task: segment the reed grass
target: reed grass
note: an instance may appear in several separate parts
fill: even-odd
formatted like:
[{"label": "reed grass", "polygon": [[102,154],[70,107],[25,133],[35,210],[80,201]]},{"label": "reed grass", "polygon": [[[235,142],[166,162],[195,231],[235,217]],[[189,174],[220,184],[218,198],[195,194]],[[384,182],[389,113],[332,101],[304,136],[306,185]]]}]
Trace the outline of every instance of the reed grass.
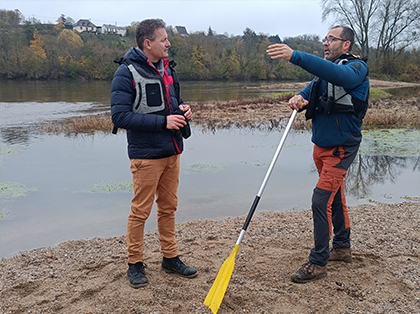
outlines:
[{"label": "reed grass", "polygon": [[[287,103],[291,93],[283,93],[277,97],[267,97],[251,98],[228,101],[196,102],[190,103],[193,113],[193,118],[190,123],[204,130],[213,132],[218,129],[241,128],[268,130],[283,128],[287,124],[291,111]],[[370,106],[365,118],[363,127],[367,129],[378,128],[411,128],[420,129],[420,97],[402,98],[381,98],[370,102]],[[108,114],[77,117],[56,121],[44,122],[39,127],[39,132],[70,135],[89,134],[94,134],[98,132],[110,133],[114,127]],[[298,114],[293,127],[297,129],[311,129],[311,122],[305,120],[304,113]]]},{"label": "reed grass", "polygon": [[102,115],[93,115],[78,117],[74,117],[66,119],[55,121],[49,121],[41,123],[38,130],[42,133],[60,134],[69,135],[90,134],[94,134],[98,132],[109,133],[113,130],[113,126],[110,115],[100,114]]},{"label": "reed grass", "polygon": [[370,102],[370,106],[364,120],[364,128],[370,129],[375,128],[405,128],[420,129],[420,97],[405,98],[401,97],[397,98],[389,98]]}]

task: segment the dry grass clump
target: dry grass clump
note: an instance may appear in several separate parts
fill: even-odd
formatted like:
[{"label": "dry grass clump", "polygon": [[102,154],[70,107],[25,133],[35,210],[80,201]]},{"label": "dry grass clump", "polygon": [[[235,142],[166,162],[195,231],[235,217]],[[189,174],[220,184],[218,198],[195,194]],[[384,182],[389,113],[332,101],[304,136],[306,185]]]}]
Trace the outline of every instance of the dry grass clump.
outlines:
[{"label": "dry grass clump", "polygon": [[[287,123],[292,112],[288,104],[289,95],[281,95],[277,97],[270,97],[250,98],[228,101],[196,102],[190,103],[193,113],[192,125],[201,127],[206,131],[214,132],[218,129],[241,128],[264,130],[271,130],[284,127]],[[420,128],[420,97],[401,98],[389,98],[372,101],[364,121],[364,128]],[[87,134],[93,134],[98,131],[108,133],[112,131],[113,125],[110,116],[105,114],[80,117],[75,117],[59,121],[45,122],[40,125],[40,132],[70,135]],[[311,129],[311,121],[306,121],[304,113],[297,114],[293,129]]]},{"label": "dry grass clump", "polygon": [[369,109],[364,120],[364,127],[371,128],[420,128],[420,97],[404,98],[400,97],[398,98],[384,99],[370,102]]},{"label": "dry grass clump", "polygon": [[43,133],[62,134],[68,135],[89,134],[93,134],[99,131],[100,132],[109,133],[113,130],[113,126],[110,115],[100,114],[102,115],[93,115],[78,117],[74,117],[62,120],[56,121],[50,121],[42,123],[39,128],[39,131]]},{"label": "dry grass clump", "polygon": [[244,86],[243,89],[247,89],[268,90],[284,90],[288,91],[297,90],[299,91],[305,88],[310,82],[311,81],[306,81],[308,82],[296,82],[284,83],[272,84],[253,86]]},{"label": "dry grass clump", "polygon": [[[192,124],[202,126],[205,130],[214,131],[218,129],[235,127],[238,128],[245,128],[265,130],[270,130],[279,128],[286,124],[292,112],[287,103],[291,95],[285,95],[275,98],[269,97],[238,99],[240,100],[209,102],[205,103],[201,102],[195,103],[190,103],[193,113]],[[310,123],[307,123],[303,115],[298,115],[295,122],[294,127],[302,129],[310,127]]]}]

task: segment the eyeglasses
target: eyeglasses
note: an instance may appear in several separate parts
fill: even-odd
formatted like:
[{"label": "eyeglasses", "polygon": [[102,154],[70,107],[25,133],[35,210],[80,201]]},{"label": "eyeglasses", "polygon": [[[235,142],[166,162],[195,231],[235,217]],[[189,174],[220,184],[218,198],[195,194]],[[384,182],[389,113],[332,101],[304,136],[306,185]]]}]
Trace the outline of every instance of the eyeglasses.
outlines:
[{"label": "eyeglasses", "polygon": [[346,41],[347,41],[347,40],[340,38],[335,37],[333,36],[329,36],[328,38],[326,37],[322,39],[322,43],[327,42],[329,46],[334,40]]}]

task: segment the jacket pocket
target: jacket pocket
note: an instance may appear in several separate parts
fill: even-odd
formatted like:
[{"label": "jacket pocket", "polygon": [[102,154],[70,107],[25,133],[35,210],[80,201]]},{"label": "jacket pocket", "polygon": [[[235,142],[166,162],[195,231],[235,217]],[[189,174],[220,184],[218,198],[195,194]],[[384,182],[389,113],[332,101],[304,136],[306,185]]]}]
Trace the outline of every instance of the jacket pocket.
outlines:
[{"label": "jacket pocket", "polygon": [[154,83],[152,84],[146,84],[146,91],[147,103],[149,107],[154,107],[161,106],[162,104],[162,98],[160,85],[158,83]]},{"label": "jacket pocket", "polygon": [[139,170],[143,162],[143,159],[131,159],[130,162],[130,169],[132,173],[133,173]]}]

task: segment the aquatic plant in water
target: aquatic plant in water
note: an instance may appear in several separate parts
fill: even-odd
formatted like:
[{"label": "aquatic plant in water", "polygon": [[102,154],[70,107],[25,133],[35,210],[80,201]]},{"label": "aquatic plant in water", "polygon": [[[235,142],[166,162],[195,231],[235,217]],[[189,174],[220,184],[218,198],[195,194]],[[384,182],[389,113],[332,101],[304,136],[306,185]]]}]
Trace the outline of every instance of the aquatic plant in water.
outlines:
[{"label": "aquatic plant in water", "polygon": [[94,193],[99,193],[104,192],[108,193],[117,192],[132,192],[133,190],[133,184],[131,183],[126,182],[118,183],[111,183],[101,182],[103,183],[94,184],[89,192]]},{"label": "aquatic plant in water", "polygon": [[5,158],[11,154],[18,153],[19,153],[27,149],[27,147],[17,146],[12,146],[8,145],[6,146],[0,146],[0,162]]},{"label": "aquatic plant in water", "polygon": [[396,129],[381,129],[375,130],[363,131],[363,138],[359,152],[361,155],[376,156],[383,155],[381,156],[404,157],[409,157],[420,156],[420,130]]},{"label": "aquatic plant in water", "polygon": [[8,218],[6,217],[10,214],[9,213],[8,211],[4,209],[0,209],[0,220],[6,218]]},{"label": "aquatic plant in water", "polygon": [[12,198],[25,197],[27,192],[32,191],[36,191],[35,187],[30,189],[27,188],[23,185],[19,183],[15,182],[6,182],[4,183],[0,182],[0,198],[5,197]]},{"label": "aquatic plant in water", "polygon": [[222,162],[215,163],[204,162],[200,163],[194,164],[184,170],[187,172],[201,172],[210,171],[219,170],[225,167],[228,163],[229,162],[221,163]]}]

